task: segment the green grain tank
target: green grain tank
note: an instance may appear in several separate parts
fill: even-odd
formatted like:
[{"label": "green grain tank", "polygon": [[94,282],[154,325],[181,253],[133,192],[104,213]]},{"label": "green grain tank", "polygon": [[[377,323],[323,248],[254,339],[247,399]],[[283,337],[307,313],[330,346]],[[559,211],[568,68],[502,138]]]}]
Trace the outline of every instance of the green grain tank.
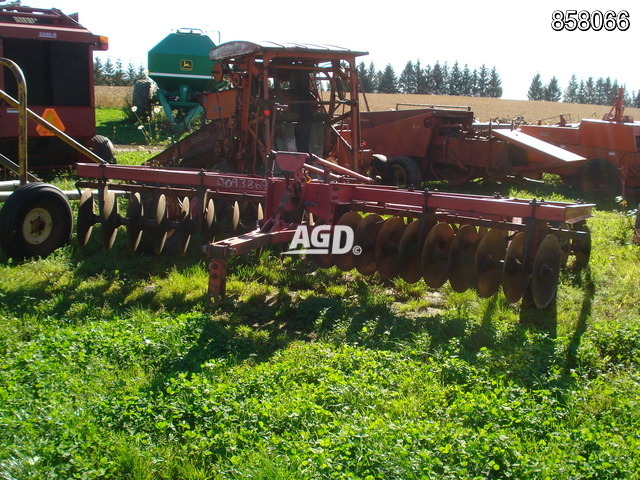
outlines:
[{"label": "green grain tank", "polygon": [[148,63],[149,79],[139,81],[134,85],[132,103],[139,117],[145,119],[151,118],[152,108],[156,102],[161,105],[174,131],[179,133],[189,129],[193,121],[205,111],[198,101],[198,94],[216,91],[224,82],[214,81],[212,73],[215,63],[210,60],[209,53],[215,46],[214,42],[199,29],[180,29],[166,37],[148,52]]},{"label": "green grain tank", "polygon": [[148,52],[148,63],[149,77],[155,81],[159,89],[169,92],[179,92],[182,88],[187,87],[193,92],[204,92],[212,81],[212,69],[213,63],[209,58],[209,53],[215,46],[214,42],[200,30],[188,29],[180,29],[175,33],[171,33]]}]

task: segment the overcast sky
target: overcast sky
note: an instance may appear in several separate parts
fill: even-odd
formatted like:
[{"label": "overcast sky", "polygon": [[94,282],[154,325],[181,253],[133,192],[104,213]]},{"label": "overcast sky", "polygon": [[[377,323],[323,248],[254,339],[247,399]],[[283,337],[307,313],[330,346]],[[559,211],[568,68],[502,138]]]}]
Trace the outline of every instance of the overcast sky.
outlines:
[{"label": "overcast sky", "polygon": [[[264,40],[335,45],[369,53],[360,59],[369,65],[372,61],[378,71],[391,64],[399,76],[407,61],[420,60],[422,65],[448,62],[450,67],[456,61],[473,69],[485,64],[489,68],[495,66],[503,81],[504,99],[525,99],[532,77],[539,72],[545,84],[555,75],[564,91],[572,73],[580,79],[607,77],[626,85],[629,91],[640,91],[640,62],[636,53],[640,29],[640,2],[626,0],[564,2],[557,0],[537,0],[533,2],[506,0],[481,1],[477,0],[442,1],[420,0],[365,2],[358,0],[335,2],[328,0],[313,2],[301,0],[254,0],[232,1],[199,0],[163,1],[110,0],[102,3],[94,0],[23,0],[22,4],[34,7],[57,8],[68,14],[78,12],[80,23],[96,34],[110,37],[110,50],[99,56],[146,67],[148,50],[173,31],[180,28],[199,28],[209,33],[214,42],[238,40],[259,41]],[[559,9],[576,8],[589,11],[629,11],[630,28],[625,31],[554,31],[551,27],[552,12]]]}]

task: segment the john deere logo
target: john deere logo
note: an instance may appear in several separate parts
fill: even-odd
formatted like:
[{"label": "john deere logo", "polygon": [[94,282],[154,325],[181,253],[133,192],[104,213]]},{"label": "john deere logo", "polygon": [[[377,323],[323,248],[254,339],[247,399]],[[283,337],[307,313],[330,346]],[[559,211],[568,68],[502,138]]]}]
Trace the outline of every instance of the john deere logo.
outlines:
[{"label": "john deere logo", "polygon": [[191,71],[193,68],[193,64],[192,60],[181,60],[180,63],[180,69],[183,71]]}]

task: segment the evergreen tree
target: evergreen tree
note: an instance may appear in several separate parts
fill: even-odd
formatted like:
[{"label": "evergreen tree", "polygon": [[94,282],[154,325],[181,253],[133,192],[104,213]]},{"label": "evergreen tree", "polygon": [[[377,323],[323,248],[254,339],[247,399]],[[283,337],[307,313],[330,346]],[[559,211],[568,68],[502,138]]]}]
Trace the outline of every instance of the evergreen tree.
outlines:
[{"label": "evergreen tree", "polygon": [[479,96],[477,95],[478,89],[478,70],[474,69],[471,74],[471,96]]},{"label": "evergreen tree", "polygon": [[108,57],[104,64],[102,69],[104,80],[105,81],[104,85],[113,85],[113,77],[115,73],[115,69],[110,57]]},{"label": "evergreen tree", "polygon": [[115,86],[125,86],[126,84],[125,77],[125,73],[123,69],[123,65],[121,59],[117,59],[114,68],[114,72],[112,77],[111,84]]},{"label": "evergreen tree", "polygon": [[443,78],[442,94],[446,95],[449,94],[449,70],[447,62],[446,61],[442,67],[442,80]]},{"label": "evergreen tree", "polygon": [[608,105],[612,104],[612,99],[614,102],[617,95],[617,88],[614,88],[610,77],[607,77],[602,83],[602,96],[601,100],[604,105]]},{"label": "evergreen tree", "polygon": [[[605,104],[609,105],[613,105],[617,98],[620,87],[617,80],[615,80],[611,83],[608,97]],[[626,90],[625,88],[625,97],[627,97],[629,101],[632,98]]]},{"label": "evergreen tree", "polygon": [[398,88],[400,93],[409,94],[413,94],[417,93],[417,84],[416,71],[412,61],[410,59],[407,63],[398,80]]},{"label": "evergreen tree", "polygon": [[491,70],[487,87],[487,96],[493,98],[498,98],[502,97],[503,91],[502,85],[501,87],[502,82],[499,75],[496,70],[495,65]]},{"label": "evergreen tree", "polygon": [[568,85],[564,92],[563,102],[570,103],[577,103],[578,99],[578,84],[576,75],[572,74]]},{"label": "evergreen tree", "polygon": [[595,81],[594,92],[594,103],[602,105],[602,104],[606,104],[608,97],[609,92],[606,88],[604,79],[601,77]]},{"label": "evergreen tree", "polygon": [[459,67],[458,61],[456,61],[451,69],[448,79],[448,95],[462,95],[462,72]]},{"label": "evergreen tree", "polygon": [[582,104],[586,103],[585,98],[586,100],[586,89],[584,80],[581,80],[579,86],[578,85],[577,98],[577,103],[581,103]]},{"label": "evergreen tree", "polygon": [[125,81],[127,85],[132,85],[139,79],[138,76],[138,71],[134,65],[130,62],[127,66],[127,69],[125,73]]},{"label": "evergreen tree", "polygon": [[584,85],[584,96],[583,103],[591,104],[595,104],[597,96],[596,93],[596,87],[594,82],[593,77],[589,77]]},{"label": "evergreen tree", "polygon": [[544,100],[544,88],[542,83],[540,74],[538,72],[533,78],[527,94],[529,100]]},{"label": "evergreen tree", "polygon": [[371,83],[371,92],[375,92],[378,91],[378,76],[376,72],[375,66],[373,62],[371,62],[367,71],[367,76],[369,79]]},{"label": "evergreen tree", "polygon": [[397,88],[398,81],[394,70],[391,64],[387,64],[384,71],[380,73],[378,89],[379,93],[398,93],[398,86]]},{"label": "evergreen tree", "polygon": [[437,60],[431,71],[431,81],[432,89],[431,93],[437,95],[446,94],[446,80],[444,76],[442,68]]},{"label": "evergreen tree", "polygon": [[[356,68],[357,73],[363,89],[364,93],[372,93],[374,90],[374,76],[371,75],[371,69],[368,70],[364,62],[361,62]],[[373,71],[375,72],[375,68]]]},{"label": "evergreen tree", "polygon": [[423,70],[424,81],[421,89],[420,87],[418,93],[425,94],[433,94],[433,84],[432,67],[428,64]]},{"label": "evergreen tree", "polygon": [[474,86],[473,75],[470,69],[466,63],[462,72],[461,85],[461,95],[468,96],[472,96],[475,85]]},{"label": "evergreen tree", "polygon": [[487,91],[489,79],[489,73],[484,63],[477,72],[476,82],[474,92],[476,97],[483,97],[487,96]]},{"label": "evergreen tree", "polygon": [[423,69],[419,60],[417,60],[414,66],[416,78],[416,93],[422,94],[427,92],[428,86],[428,80],[424,69]]},{"label": "evergreen tree", "polygon": [[554,75],[551,79],[548,84],[545,88],[544,95],[544,99],[548,101],[558,102],[562,98],[562,93],[557,79]]},{"label": "evergreen tree", "polygon": [[103,64],[99,56],[94,59],[93,69],[94,71],[94,85],[106,85],[105,80],[103,72],[104,68]]}]

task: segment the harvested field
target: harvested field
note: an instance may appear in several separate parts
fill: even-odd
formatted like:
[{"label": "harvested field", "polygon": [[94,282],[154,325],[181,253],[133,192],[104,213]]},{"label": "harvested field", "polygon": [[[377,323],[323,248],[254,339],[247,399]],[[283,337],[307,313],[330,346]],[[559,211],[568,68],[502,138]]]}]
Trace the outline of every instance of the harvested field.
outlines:
[{"label": "harvested field", "polygon": [[[395,109],[400,104],[426,105],[465,106],[471,107],[478,121],[488,121],[492,119],[497,119],[505,121],[522,116],[527,123],[535,123],[539,120],[549,119],[545,123],[555,123],[561,113],[569,121],[577,122],[583,118],[601,118],[610,111],[611,106],[577,104],[542,101],[529,101],[457,96],[428,95],[384,94],[367,94],[362,107],[364,111],[367,105],[372,111]],[[131,87],[95,86],[96,106],[101,107],[119,108],[129,104],[131,97]],[[624,111],[635,118],[640,120],[640,108],[628,108]],[[412,108],[408,106],[400,106],[397,108]]]},{"label": "harvested field", "polygon": [[119,108],[127,106],[131,104],[132,87],[120,86],[95,86],[95,101],[97,107],[110,108]]},{"label": "harvested field", "polygon": [[[461,106],[469,106],[479,121],[488,121],[492,119],[510,120],[522,116],[527,123],[534,123],[542,119],[550,119],[548,123],[556,123],[559,114],[563,114],[568,121],[576,122],[583,118],[601,118],[611,110],[611,106],[577,104],[557,102],[539,101],[527,101],[487,98],[452,96],[425,95],[385,94],[367,94],[366,99],[370,109],[374,111],[397,108],[397,104],[411,104]],[[640,120],[640,108],[626,108],[625,113]],[[401,109],[411,108],[400,106]],[[363,109],[367,107],[363,104]]]}]

